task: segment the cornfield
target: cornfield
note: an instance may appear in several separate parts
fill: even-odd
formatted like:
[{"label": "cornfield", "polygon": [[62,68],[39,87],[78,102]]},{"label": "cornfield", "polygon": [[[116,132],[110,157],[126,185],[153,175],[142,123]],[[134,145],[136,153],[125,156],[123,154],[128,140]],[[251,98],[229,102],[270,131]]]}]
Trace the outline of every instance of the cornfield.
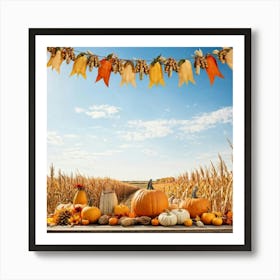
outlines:
[{"label": "cornfield", "polygon": [[57,177],[55,174],[55,170],[53,164],[50,168],[50,174],[47,178],[47,213],[49,214],[53,213],[58,204],[63,203],[72,203],[76,190],[75,185],[80,184],[84,186],[87,192],[89,199],[89,203],[94,206],[99,206],[100,197],[102,190],[110,189],[115,191],[119,201],[122,201],[139,189],[139,188],[124,182],[119,181],[108,178],[100,178],[86,177],[79,174],[75,175],[71,174],[70,176],[65,175],[59,169]]},{"label": "cornfield", "polygon": [[191,196],[193,188],[196,186],[199,188],[197,193],[198,197],[203,197],[209,199],[211,202],[212,207],[212,211],[219,211],[224,213],[228,210],[232,210],[233,180],[233,176],[232,171],[229,171],[224,161],[220,155],[218,156],[219,160],[218,164],[216,168],[212,161],[210,167],[206,168],[201,167],[195,170],[190,173],[186,172],[173,180],[169,177],[165,183],[163,179],[155,181],[154,187],[165,192],[169,198],[171,198],[173,202],[177,203]]},{"label": "cornfield", "polygon": [[[153,184],[154,188],[165,192],[168,198],[175,204],[191,196],[193,188],[197,185],[198,189],[197,195],[211,200],[212,211],[219,211],[224,213],[228,210],[232,210],[233,180],[233,175],[231,170],[230,172],[220,154],[218,157],[219,160],[216,166],[211,162],[208,168],[201,167],[189,173],[187,172],[175,178],[169,177],[156,180]],[[103,189],[110,189],[115,191],[119,201],[130,206],[130,202],[133,195],[139,188],[128,183],[108,178],[102,178],[86,177],[79,174],[69,176],[64,174],[59,170],[56,177],[53,164],[50,168],[50,174],[47,178],[47,210],[48,214],[53,213],[57,205],[61,203],[68,203],[72,201],[76,191],[75,184],[82,184],[86,189],[91,205],[98,207],[101,193]]]}]

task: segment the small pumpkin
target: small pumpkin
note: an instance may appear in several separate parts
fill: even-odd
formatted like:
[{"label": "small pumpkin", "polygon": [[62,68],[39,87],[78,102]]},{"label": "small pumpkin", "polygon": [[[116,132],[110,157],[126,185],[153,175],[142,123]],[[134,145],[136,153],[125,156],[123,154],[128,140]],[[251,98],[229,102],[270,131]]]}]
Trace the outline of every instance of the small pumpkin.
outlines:
[{"label": "small pumpkin", "polygon": [[76,185],[77,190],[75,194],[73,199],[73,203],[74,205],[79,204],[83,205],[84,204],[88,205],[88,201],[87,194],[83,185],[79,184]]},{"label": "small pumpkin", "polygon": [[159,225],[159,221],[158,218],[155,218],[151,220],[151,224],[154,226],[158,226]]},{"label": "small pumpkin", "polygon": [[188,227],[192,226],[193,222],[192,219],[189,218],[184,221],[184,225]]},{"label": "small pumpkin", "polygon": [[217,217],[216,216],[214,213],[203,213],[201,216],[201,221],[205,224],[209,225],[211,224],[213,219]]},{"label": "small pumpkin", "polygon": [[87,220],[89,220],[89,223],[95,223],[101,216],[101,212],[99,208],[92,206],[88,206],[84,207],[81,213],[81,218]]},{"label": "small pumpkin", "polygon": [[115,192],[111,190],[103,190],[101,193],[99,207],[103,216],[104,214],[108,215],[112,214],[114,212],[114,208],[118,203],[118,201],[117,196]]},{"label": "small pumpkin", "polygon": [[175,214],[177,217],[177,224],[183,224],[185,220],[190,218],[190,214],[189,213],[186,209],[173,209],[171,212]]},{"label": "small pumpkin", "polygon": [[131,211],[135,213],[137,217],[138,216],[148,216],[153,217],[157,216],[161,213],[166,209],[168,208],[168,198],[164,192],[159,190],[155,190],[152,185],[152,179],[151,179],[148,184],[147,189],[141,189],[136,192],[133,197],[131,203]]},{"label": "small pumpkin", "polygon": [[90,223],[89,220],[83,219],[82,218],[81,224],[84,225],[88,225]]},{"label": "small pumpkin", "polygon": [[118,218],[114,217],[111,217],[109,220],[109,225],[117,225],[118,223]]},{"label": "small pumpkin", "polygon": [[218,226],[222,225],[223,221],[222,217],[216,217],[212,219],[212,224],[216,226]]},{"label": "small pumpkin", "polygon": [[136,216],[137,215],[133,212],[129,212],[128,215],[129,218],[135,218]]},{"label": "small pumpkin", "polygon": [[177,224],[177,216],[173,213],[169,211],[168,211],[161,213],[158,217],[159,223],[164,226],[172,226]]},{"label": "small pumpkin", "polygon": [[192,197],[187,199],[180,203],[179,207],[188,210],[191,218],[195,218],[197,216],[201,216],[204,212],[208,212],[211,208],[211,205],[209,200],[205,198],[201,198],[197,197],[197,192],[198,188],[199,187],[195,186],[192,192]]},{"label": "small pumpkin", "polygon": [[120,205],[116,205],[114,208],[114,215],[119,216],[128,216],[130,212],[130,210],[127,206],[123,204],[118,204]]}]

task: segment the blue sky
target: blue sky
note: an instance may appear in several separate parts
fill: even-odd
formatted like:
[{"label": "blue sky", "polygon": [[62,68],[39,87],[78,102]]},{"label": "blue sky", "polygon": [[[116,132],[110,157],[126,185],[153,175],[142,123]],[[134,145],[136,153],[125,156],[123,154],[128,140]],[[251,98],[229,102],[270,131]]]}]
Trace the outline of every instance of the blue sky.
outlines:
[{"label": "blue sky", "polygon": [[[199,167],[208,167],[211,159],[215,165],[218,161],[219,152],[231,170],[231,150],[226,138],[232,141],[232,70],[225,64],[218,63],[220,71],[224,74],[224,79],[217,77],[211,87],[206,71],[202,70],[199,76],[194,73],[195,85],[191,83],[178,88],[178,75],[174,71],[171,79],[164,73],[165,87],[155,86],[148,88],[149,80],[148,75],[140,82],[138,74],[136,80],[137,88],[130,85],[120,86],[121,78],[119,74],[111,74],[109,88],[101,81],[95,83],[97,72],[96,68],[91,72],[87,71],[87,80],[80,76],[69,76],[72,69],[73,61],[68,65],[63,61],[60,74],[47,68],[48,150],[48,167],[53,163],[56,169],[60,169],[67,174],[78,172],[86,176],[109,177],[124,180],[144,180],[172,176],[176,176]],[[193,61],[192,56],[198,47],[189,48],[99,48],[91,47],[85,48],[73,47],[81,51],[89,50],[98,55],[116,54],[121,58],[129,59],[134,58],[142,58],[150,61],[160,54],[166,58],[172,57],[177,60],[185,58]],[[204,54],[209,53],[222,47],[201,48]]]}]

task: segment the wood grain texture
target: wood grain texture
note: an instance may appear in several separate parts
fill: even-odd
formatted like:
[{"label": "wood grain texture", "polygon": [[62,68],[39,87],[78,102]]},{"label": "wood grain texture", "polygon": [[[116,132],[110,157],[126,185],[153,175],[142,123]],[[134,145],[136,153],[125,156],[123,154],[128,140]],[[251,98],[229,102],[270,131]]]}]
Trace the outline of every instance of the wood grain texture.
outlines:
[{"label": "wood grain texture", "polygon": [[84,233],[125,233],[125,232],[130,233],[139,233],[143,232],[148,233],[232,233],[233,231],[232,226],[227,225],[217,226],[209,226],[201,227],[193,226],[189,227],[181,226],[175,226],[169,227],[157,226],[157,227],[149,225],[147,226],[143,226],[139,225],[127,227],[118,226],[102,225],[88,225],[86,226],[60,226],[48,227],[47,230],[48,233],[67,233],[67,232],[71,233],[75,232]]}]

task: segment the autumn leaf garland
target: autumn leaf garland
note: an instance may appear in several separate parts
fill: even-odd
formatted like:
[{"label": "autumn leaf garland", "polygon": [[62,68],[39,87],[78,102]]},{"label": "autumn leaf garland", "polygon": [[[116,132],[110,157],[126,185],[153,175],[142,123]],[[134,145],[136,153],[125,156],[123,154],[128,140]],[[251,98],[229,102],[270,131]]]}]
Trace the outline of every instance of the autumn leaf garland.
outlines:
[{"label": "autumn leaf garland", "polygon": [[[88,66],[90,73],[94,68],[98,68],[98,72],[95,83],[102,79],[107,87],[109,87],[111,72],[118,73],[121,75],[121,86],[130,84],[134,87],[136,87],[136,74],[139,73],[139,79],[142,80],[144,75],[149,75],[149,88],[160,85],[165,86],[162,64],[164,67],[164,72],[167,73],[168,78],[171,78],[173,71],[178,73],[178,86],[181,87],[185,82],[187,86],[189,81],[193,84],[195,84],[192,67],[192,63],[187,59],[182,59],[177,62],[174,58],[165,58],[160,55],[154,59],[149,66],[144,59],[137,59],[134,66],[133,60],[129,60],[119,59],[115,54],[110,54],[106,57],[100,60],[98,56],[89,51],[82,52],[76,57],[73,48],[49,47],[46,50],[52,54],[47,62],[47,66],[60,73],[60,67],[64,60],[65,60],[68,65],[72,60],[74,62],[70,76],[77,75],[77,76],[81,75],[85,80],[87,77],[86,72]],[[195,50],[194,65],[196,75],[200,75],[201,69],[206,71],[208,77],[211,85],[214,85],[215,77],[224,78],[223,74],[220,72],[216,58],[210,54],[203,55],[202,49]],[[233,67],[233,48],[223,48],[220,50],[214,50],[213,53],[223,65],[225,62],[231,70]]]}]

